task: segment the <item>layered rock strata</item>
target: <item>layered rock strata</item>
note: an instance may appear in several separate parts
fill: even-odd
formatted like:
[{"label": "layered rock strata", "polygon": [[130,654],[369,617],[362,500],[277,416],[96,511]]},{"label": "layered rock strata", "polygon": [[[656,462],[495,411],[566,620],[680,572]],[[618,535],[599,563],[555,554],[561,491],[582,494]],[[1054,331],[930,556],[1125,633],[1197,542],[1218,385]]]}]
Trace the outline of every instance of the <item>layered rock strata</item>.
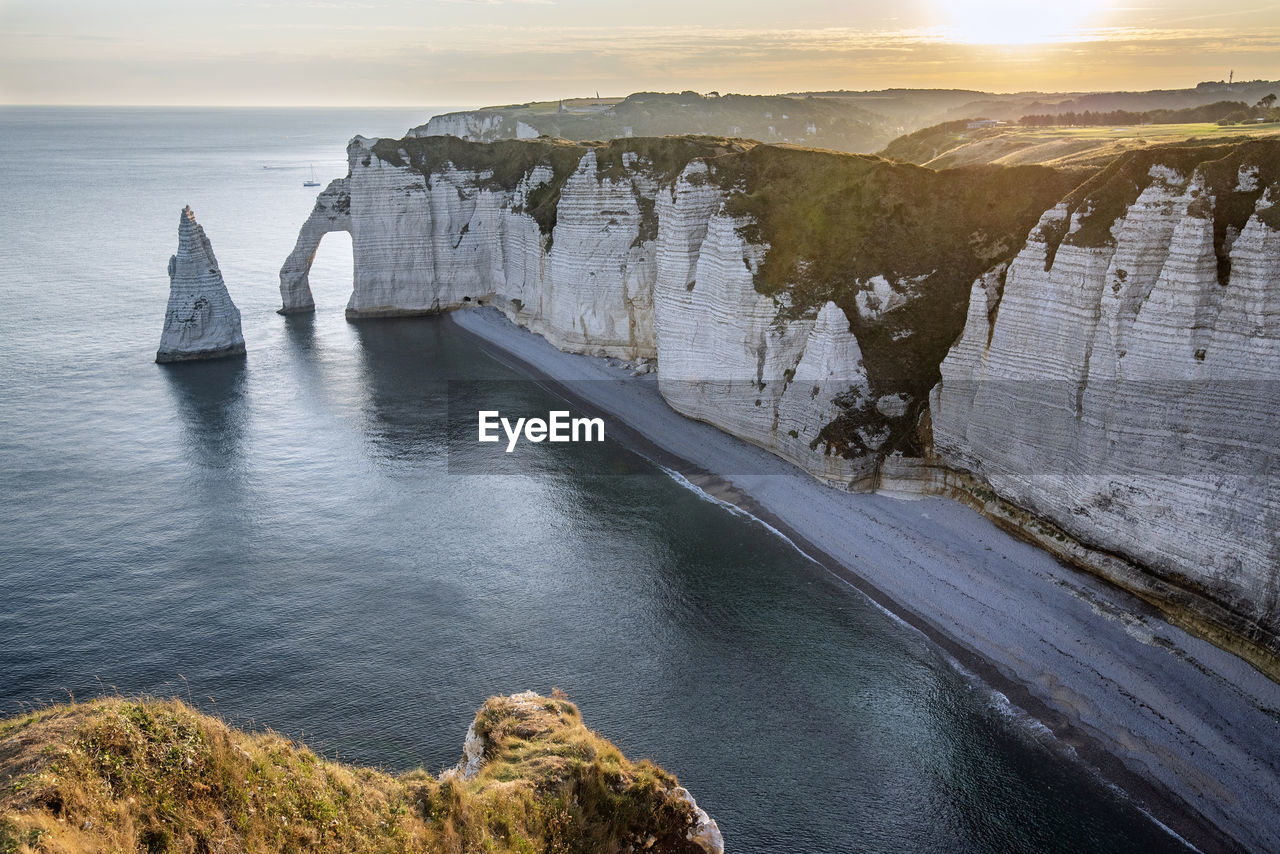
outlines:
[{"label": "layered rock strata", "polygon": [[660,365],[659,388],[669,404],[684,415],[709,422],[771,450],[822,479],[854,488],[865,486],[878,461],[871,454],[850,458],[819,449],[822,431],[843,412],[837,398],[871,393],[859,345],[843,309],[828,300],[815,315],[779,324],[777,303],[755,289],[754,275],[767,249],[742,238],[742,221],[723,212],[724,194],[702,180],[707,167],[697,162],[686,169],[670,192],[660,194],[655,336]]},{"label": "layered rock strata", "polygon": [[1079,179],[1042,169],[928,170],[866,158],[694,137],[578,145],[548,140],[474,144],[443,136],[371,141],[357,137],[348,148],[350,173],[323,193],[280,277],[285,311],[312,308],[305,272],[324,231],[351,231],[356,275],[347,314],[354,318],[435,312],[488,303],[567,351],[657,362],[660,391],[673,408],[772,451],[826,481],[848,489],[957,495],[1065,557],[1125,585],[1274,674],[1280,674],[1277,496],[1280,256],[1280,143],[1132,152],[1072,193]]},{"label": "layered rock strata", "polygon": [[282,303],[281,314],[314,312],[315,305],[309,282],[309,271],[322,238],[325,234],[336,231],[351,232],[350,197],[346,179],[335,179],[318,196],[311,214],[301,229],[293,251],[285,262],[279,274]]},{"label": "layered rock strata", "polygon": [[[942,378],[929,403],[936,454],[945,467],[973,476],[970,493],[986,490],[1032,515],[1029,524],[1063,543],[1064,556],[1077,557],[1191,623],[1236,636],[1235,648],[1263,666],[1280,648],[1280,383],[1280,163],[1275,146],[1244,146],[1161,162],[1140,161],[1113,175],[1047,212],[1007,271],[976,281],[963,334],[940,367]],[[1136,198],[1117,209],[1108,197],[1128,180]],[[1112,222],[1097,222],[1109,205],[1120,212]],[[1072,554],[1077,543],[1094,554]]]},{"label": "layered rock strata", "polygon": [[[936,362],[962,324],[967,275],[1010,249],[1052,192],[1035,185],[1066,186],[1052,170],[1029,170],[1020,184],[1009,182],[1015,216],[990,216],[982,180],[953,178],[879,160],[705,138],[677,138],[580,145],[548,140],[475,144],[447,137],[372,140],[356,137],[348,147],[350,173],[322,192],[281,272],[282,313],[314,309],[306,275],[322,235],[338,229],[351,232],[355,260],[354,287],[346,312],[352,318],[429,313],[488,303],[565,350],[630,360],[661,358],[661,391],[675,408],[779,453],[822,479],[847,487],[868,488],[881,458],[904,436],[936,375]],[[846,283],[811,271],[797,248],[769,268],[771,240],[788,239],[790,213],[770,218],[769,211],[802,211],[807,199],[826,197],[835,206],[850,206],[860,221],[858,234],[842,234],[836,221],[822,238],[834,253],[849,253],[860,271]],[[891,254],[876,246],[883,227],[917,232],[938,216],[938,198],[977,211],[975,220],[936,239],[953,263],[941,268],[906,238]],[[919,335],[908,326],[922,294],[934,299],[942,316],[938,328]],[[910,203],[874,193],[850,193],[863,185],[907,192]],[[762,192],[780,200],[756,214]],[[876,343],[866,365],[860,335]]]},{"label": "layered rock strata", "polygon": [[162,335],[156,358],[158,363],[217,358],[245,354],[240,313],[228,293],[210,243],[190,208],[185,206],[179,218],[179,244],[177,253],[169,259],[170,291]]}]

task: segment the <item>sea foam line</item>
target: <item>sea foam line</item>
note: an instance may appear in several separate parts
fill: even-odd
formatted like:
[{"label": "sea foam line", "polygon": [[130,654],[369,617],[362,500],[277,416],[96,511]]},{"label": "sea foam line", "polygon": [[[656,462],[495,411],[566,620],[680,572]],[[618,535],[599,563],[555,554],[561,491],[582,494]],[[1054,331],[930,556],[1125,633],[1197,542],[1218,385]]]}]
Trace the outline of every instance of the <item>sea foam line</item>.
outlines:
[{"label": "sea foam line", "polygon": [[[1073,746],[1060,740],[1050,727],[1034,716],[1012,703],[1005,694],[991,687],[977,674],[967,668],[953,656],[931,643],[932,647],[964,678],[976,688],[988,694],[988,707],[1016,727],[1025,731],[1030,738],[1049,749],[1058,751],[1071,761],[1075,762],[1103,785],[1129,803],[1167,834],[1197,854],[1204,854],[1201,850],[1147,810],[1122,788],[1102,776],[1100,772],[1082,760]],[[723,507],[733,514],[750,520],[763,527],[784,541],[800,555],[818,566],[855,592],[894,622],[928,639],[927,634],[875,600],[806,551],[782,531],[733,502],[715,496],[695,484],[679,472],[655,462],[673,481],[702,500]]]}]

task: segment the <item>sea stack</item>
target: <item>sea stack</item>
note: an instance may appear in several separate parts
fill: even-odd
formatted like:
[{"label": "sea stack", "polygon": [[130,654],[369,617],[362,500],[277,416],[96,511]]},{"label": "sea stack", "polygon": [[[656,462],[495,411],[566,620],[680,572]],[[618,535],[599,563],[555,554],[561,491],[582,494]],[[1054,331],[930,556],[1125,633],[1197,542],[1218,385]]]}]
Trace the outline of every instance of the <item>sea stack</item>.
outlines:
[{"label": "sea stack", "polygon": [[245,353],[240,314],[228,292],[209,241],[189,206],[183,209],[179,222],[179,243],[177,253],[169,260],[170,293],[162,336],[155,360],[159,363],[237,356]]}]

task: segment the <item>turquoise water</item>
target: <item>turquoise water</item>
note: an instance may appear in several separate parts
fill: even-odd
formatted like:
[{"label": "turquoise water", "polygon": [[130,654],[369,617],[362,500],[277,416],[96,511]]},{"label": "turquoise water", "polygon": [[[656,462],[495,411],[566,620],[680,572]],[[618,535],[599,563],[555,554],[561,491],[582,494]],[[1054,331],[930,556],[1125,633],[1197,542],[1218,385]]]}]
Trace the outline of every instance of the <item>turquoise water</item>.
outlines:
[{"label": "turquoise water", "polygon": [[[311,277],[320,309],[314,318],[280,318],[276,273],[315,197],[300,185],[313,162],[323,181],[345,173],[344,143],[352,134],[399,134],[435,111],[0,109],[0,170],[8,190],[0,214],[0,638],[0,710],[108,691],[176,694],[241,723],[271,726],[346,760],[399,769],[452,765],[476,707],[492,693],[564,688],[589,722],[633,757],[649,756],[674,771],[720,824],[732,852],[1165,851],[1179,846],[1137,810],[1059,754],[1037,744],[916,633],[898,624],[766,530],[681,487],[653,466],[611,442],[583,456],[548,457],[531,475],[469,476],[448,472],[445,421],[448,379],[520,379],[439,318],[348,324],[341,313],[350,287],[350,246],[344,234],[327,237]],[[183,204],[190,204],[209,235],[243,319],[248,359],[162,368],[152,363],[167,300],[166,266]],[[546,411],[557,401],[534,384],[516,384],[512,405]]]}]

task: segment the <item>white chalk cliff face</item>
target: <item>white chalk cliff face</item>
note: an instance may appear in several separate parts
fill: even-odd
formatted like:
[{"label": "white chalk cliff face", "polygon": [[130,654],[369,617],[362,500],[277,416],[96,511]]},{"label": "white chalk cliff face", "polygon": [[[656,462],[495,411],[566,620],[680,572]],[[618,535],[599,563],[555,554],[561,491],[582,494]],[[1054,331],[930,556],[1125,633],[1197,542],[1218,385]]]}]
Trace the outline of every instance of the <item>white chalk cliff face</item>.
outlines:
[{"label": "white chalk cliff face", "polygon": [[1048,212],[1011,265],[975,282],[964,333],[941,366],[942,381],[932,393],[931,408],[935,450],[947,466],[978,475],[998,495],[1050,522],[1085,545],[1137,562],[1156,580],[1190,592],[1191,610],[1273,650],[1280,617],[1280,290],[1279,183],[1272,160],[1270,187],[1260,186],[1257,166],[1246,151],[1237,174],[1223,182],[1221,160],[1183,169],[1154,163],[1144,177],[1144,188],[1097,246],[1073,238],[1093,211],[1089,199],[1072,211],[1065,203]]},{"label": "white chalk cliff face", "polygon": [[518,322],[542,334],[562,349],[627,358],[654,356],[652,325],[653,240],[641,240],[641,200],[654,189],[640,173],[618,180],[598,176],[594,152],[588,150],[561,188],[554,229],[548,235],[525,209],[531,193],[553,180],[550,166],[535,166],[509,189],[491,185],[486,174],[441,163],[430,175],[370,155],[371,142],[358,137],[349,148],[351,173],[342,186],[325,192],[343,192],[347,209],[336,217],[322,195],[281,275],[286,310],[310,308],[309,291],[300,285],[322,233],[344,228],[351,232],[355,259],[354,289],[347,311],[352,318],[436,312],[482,302],[498,305]]},{"label": "white chalk cliff face", "polygon": [[228,293],[210,243],[188,206],[180,214],[178,251],[169,261],[170,292],[161,341],[155,360],[160,363],[241,355],[245,353],[240,314]]},{"label": "white chalk cliff face", "polygon": [[467,140],[484,142],[502,139],[533,139],[539,137],[539,131],[524,122],[495,112],[481,111],[458,112],[434,116],[425,125],[410,131],[410,136],[452,136]]},{"label": "white chalk cliff face", "polygon": [[282,299],[281,314],[310,312],[315,308],[308,275],[320,242],[324,235],[332,231],[351,231],[350,199],[346,178],[334,180],[317,198],[313,211],[300,231],[295,247],[280,271],[280,284]]},{"label": "white chalk cliff face", "polygon": [[697,159],[666,186],[634,151],[621,154],[622,169],[604,170],[589,147],[561,180],[553,225],[548,234],[530,211],[556,178],[551,165],[539,162],[507,187],[495,184],[491,171],[460,168],[452,162],[417,165],[402,146],[391,163],[372,152],[374,142],[358,137],[349,146],[350,174],[322,192],[281,272],[282,313],[314,309],[306,275],[323,233],[350,230],[355,258],[354,289],[346,311],[353,318],[430,313],[478,304],[496,305],[514,320],[567,351],[631,359],[660,357],[660,389],[675,408],[774,451],[821,478],[844,486],[863,485],[875,468],[875,457],[848,459],[832,453],[818,435],[839,413],[836,396],[869,394],[858,343],[843,312],[833,302],[798,320],[779,322],[776,302],[756,292],[752,273],[768,247],[747,244],[738,233],[739,222],[719,213],[729,193],[707,180],[708,165]]},{"label": "white chalk cliff face", "polygon": [[[475,145],[447,137],[368,140],[358,137],[348,147],[350,174],[323,192],[280,276],[284,311],[313,309],[306,273],[324,232],[350,230],[355,256],[354,289],[346,312],[353,318],[436,312],[488,304],[567,351],[629,359],[656,358],[660,391],[674,409],[774,452],[827,482],[857,491],[887,487],[895,493],[956,492],[1024,515],[1001,517],[1057,551],[1160,603],[1177,602],[1190,617],[1254,644],[1280,662],[1280,399],[1280,160],[1275,143],[1133,154],[1046,212],[1018,252],[1017,237],[1066,185],[1062,174],[1009,203],[1021,218],[987,219],[982,242],[968,223],[938,222],[939,247],[908,245],[915,266],[835,271],[840,282],[806,291],[810,306],[791,305],[799,286],[758,288],[771,247],[737,202],[751,194],[744,151],[698,140],[687,158],[644,141],[581,146],[545,141]],[[925,419],[914,386],[885,384],[885,370],[899,365],[900,343],[936,340],[939,359],[965,308],[927,272],[994,265],[973,284],[962,333],[942,363]],[[955,187],[956,177],[904,166],[891,179],[932,203]],[[977,221],[994,206],[978,191],[976,205],[935,209],[935,218],[964,210]],[[1000,172],[1004,194],[1018,195],[1022,173]],[[880,249],[875,231],[856,251],[870,258]],[[764,152],[767,169],[799,154]],[[1006,253],[965,249],[974,242],[1009,247]],[[865,180],[900,167],[872,163]]]},{"label": "white chalk cliff face", "polygon": [[659,220],[655,331],[659,363],[659,389],[673,409],[761,445],[827,481],[855,487],[874,472],[875,457],[847,458],[830,454],[818,435],[840,413],[834,399],[841,394],[867,394],[868,384],[858,343],[841,308],[828,301],[814,317],[779,323],[775,300],[756,291],[753,276],[768,247],[749,243],[740,235],[741,222],[723,213],[724,192],[705,181],[706,165],[696,161],[684,171],[671,189],[659,193],[657,207]]}]

